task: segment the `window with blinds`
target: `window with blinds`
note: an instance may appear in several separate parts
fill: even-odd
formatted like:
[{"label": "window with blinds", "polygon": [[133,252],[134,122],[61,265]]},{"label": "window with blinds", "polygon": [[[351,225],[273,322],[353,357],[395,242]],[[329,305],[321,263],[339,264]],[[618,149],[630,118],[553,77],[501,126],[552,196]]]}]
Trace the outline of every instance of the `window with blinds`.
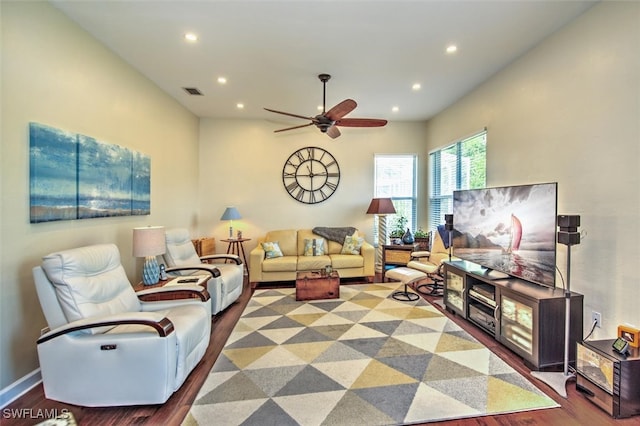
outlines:
[{"label": "window with blinds", "polygon": [[444,215],[453,213],[453,191],[464,189],[486,188],[486,130],[483,131],[439,150],[430,153],[429,158],[430,179],[429,200],[429,229],[435,230],[437,226],[444,223]]},{"label": "window with blinds", "polygon": [[[417,156],[412,154],[374,154],[374,198],[391,198],[397,214],[387,216],[387,228],[390,235],[398,217],[403,216],[408,220],[406,226],[414,232],[417,221]],[[378,239],[378,227],[376,218],[373,231],[375,245]]]}]

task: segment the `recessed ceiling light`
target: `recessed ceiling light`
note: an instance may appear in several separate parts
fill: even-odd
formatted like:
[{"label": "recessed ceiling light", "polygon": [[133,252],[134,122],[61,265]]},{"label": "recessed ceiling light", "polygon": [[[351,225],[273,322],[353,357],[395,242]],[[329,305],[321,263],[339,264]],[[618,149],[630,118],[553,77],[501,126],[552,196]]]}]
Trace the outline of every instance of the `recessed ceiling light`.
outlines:
[{"label": "recessed ceiling light", "polygon": [[226,78],[221,76],[217,78],[217,82],[220,84],[225,84],[227,83],[227,79]]},{"label": "recessed ceiling light", "polygon": [[457,50],[457,46],[452,44],[452,45],[447,46],[446,51],[447,53],[451,54],[456,52]]},{"label": "recessed ceiling light", "polygon": [[244,104],[242,103],[237,103],[236,107],[238,108],[236,109],[244,109]]},{"label": "recessed ceiling light", "polygon": [[185,39],[191,42],[194,42],[198,40],[198,36],[194,33],[186,33],[184,36]]},{"label": "recessed ceiling light", "polygon": [[419,83],[414,83],[412,86],[412,90],[416,91],[421,89],[421,84]]},{"label": "recessed ceiling light", "polygon": [[392,108],[392,112],[397,112],[399,111],[399,107],[397,106],[393,106]]},{"label": "recessed ceiling light", "polygon": [[317,108],[317,110],[321,112],[323,111],[323,107],[322,105],[318,105]]}]

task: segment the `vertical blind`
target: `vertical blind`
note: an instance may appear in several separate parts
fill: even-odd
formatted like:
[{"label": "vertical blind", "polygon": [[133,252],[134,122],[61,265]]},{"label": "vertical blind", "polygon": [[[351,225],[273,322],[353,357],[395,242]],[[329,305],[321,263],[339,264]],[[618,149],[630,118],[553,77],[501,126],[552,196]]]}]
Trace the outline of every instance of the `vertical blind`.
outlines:
[{"label": "vertical blind", "polygon": [[486,146],[487,134],[486,129],[482,131],[439,150],[430,153],[429,158],[430,179],[429,198],[429,230],[435,230],[438,225],[444,223],[444,215],[453,213],[453,192],[457,190],[481,188],[486,187]]}]

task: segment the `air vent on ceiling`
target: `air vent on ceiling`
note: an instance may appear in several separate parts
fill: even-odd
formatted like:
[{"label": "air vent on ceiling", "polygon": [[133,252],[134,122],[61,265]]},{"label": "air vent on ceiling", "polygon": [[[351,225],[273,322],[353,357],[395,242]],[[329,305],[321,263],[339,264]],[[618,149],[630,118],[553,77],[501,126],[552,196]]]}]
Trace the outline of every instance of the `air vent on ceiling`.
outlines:
[{"label": "air vent on ceiling", "polygon": [[195,96],[201,96],[203,95],[201,91],[200,93],[200,90],[196,88],[184,87],[183,89],[189,94]]}]

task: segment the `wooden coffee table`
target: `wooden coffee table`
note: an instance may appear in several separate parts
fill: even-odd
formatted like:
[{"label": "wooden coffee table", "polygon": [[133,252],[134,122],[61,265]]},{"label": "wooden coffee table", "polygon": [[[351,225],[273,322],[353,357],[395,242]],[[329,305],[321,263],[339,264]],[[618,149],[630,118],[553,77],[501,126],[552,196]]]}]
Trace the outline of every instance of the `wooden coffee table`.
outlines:
[{"label": "wooden coffee table", "polygon": [[338,272],[334,270],[329,275],[320,271],[307,271],[297,272],[296,279],[296,301],[324,299],[333,299],[339,297],[340,278]]}]

